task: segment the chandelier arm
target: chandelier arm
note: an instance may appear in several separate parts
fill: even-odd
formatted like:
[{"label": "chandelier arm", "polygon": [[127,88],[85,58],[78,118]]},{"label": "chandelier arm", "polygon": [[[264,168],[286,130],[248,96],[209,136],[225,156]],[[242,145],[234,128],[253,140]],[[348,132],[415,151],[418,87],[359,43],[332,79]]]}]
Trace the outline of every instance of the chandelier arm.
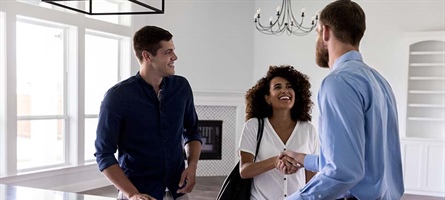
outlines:
[{"label": "chandelier arm", "polygon": [[274,21],[272,16],[266,25],[263,25],[260,21],[260,10],[258,9],[255,19],[254,23],[257,30],[264,34],[271,35],[277,35],[275,36],[282,35],[285,31],[287,35],[292,35],[301,36],[309,34],[316,26],[317,24],[318,15],[316,15],[314,19],[313,17],[310,26],[304,26],[303,24],[305,16],[303,8],[301,15],[301,20],[297,21],[292,11],[291,0],[282,0],[281,8],[277,8],[277,16]]},{"label": "chandelier arm", "polygon": [[289,16],[287,22],[288,20],[288,27],[286,27],[286,29],[288,33],[288,35],[293,32],[293,27],[295,23],[295,18],[294,20],[292,9],[291,2],[292,1],[288,0],[288,6],[287,10],[288,16]]},{"label": "chandelier arm", "polygon": [[259,22],[258,22],[256,27],[258,28],[256,29],[264,33],[265,31],[269,31],[270,33],[271,29],[271,26],[264,26]]},{"label": "chandelier arm", "polygon": [[[279,28],[280,27],[283,26],[283,22],[286,16],[285,12],[286,4],[286,0],[283,0],[281,6],[279,14],[277,17],[277,18],[274,24],[277,23],[278,23]],[[281,24],[279,21],[281,18]]]}]

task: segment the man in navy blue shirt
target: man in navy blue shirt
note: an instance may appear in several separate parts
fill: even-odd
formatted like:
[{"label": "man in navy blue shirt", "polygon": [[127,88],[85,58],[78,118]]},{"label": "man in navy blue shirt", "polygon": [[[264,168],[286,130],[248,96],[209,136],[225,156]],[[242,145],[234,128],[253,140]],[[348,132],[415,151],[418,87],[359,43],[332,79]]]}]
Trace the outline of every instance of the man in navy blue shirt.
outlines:
[{"label": "man in navy blue shirt", "polygon": [[[317,30],[316,61],[319,66],[329,68],[330,72],[321,85],[318,95],[318,104],[320,112],[319,128],[320,148],[320,155],[308,155],[288,151],[283,153],[283,161],[278,168],[284,172],[288,169],[294,169],[302,166],[307,170],[319,172],[303,189],[286,198],[290,200],[311,199],[371,199],[394,200],[401,199],[404,189],[402,170],[397,108],[394,94],[387,80],[374,69],[365,64],[359,50],[359,43],[366,29],[365,14],[361,7],[356,3],[349,0],[337,0],[326,6],[321,12]],[[286,165],[289,161],[290,165]]]},{"label": "man in navy blue shirt", "polygon": [[[195,109],[191,86],[185,78],[175,75],[175,68],[174,63],[177,59],[171,33],[161,28],[153,26],[145,26],[136,32],[133,38],[134,52],[140,64],[139,73],[117,84],[108,90],[101,104],[95,144],[96,150],[95,156],[100,169],[119,191],[118,199],[143,200],[163,199],[167,188],[169,195],[176,199],[188,199],[186,194],[191,192],[195,184],[197,164],[201,150],[201,137],[198,132],[198,119]],[[184,161],[184,146],[187,162],[187,167]],[[118,150],[118,162],[113,154]]]}]

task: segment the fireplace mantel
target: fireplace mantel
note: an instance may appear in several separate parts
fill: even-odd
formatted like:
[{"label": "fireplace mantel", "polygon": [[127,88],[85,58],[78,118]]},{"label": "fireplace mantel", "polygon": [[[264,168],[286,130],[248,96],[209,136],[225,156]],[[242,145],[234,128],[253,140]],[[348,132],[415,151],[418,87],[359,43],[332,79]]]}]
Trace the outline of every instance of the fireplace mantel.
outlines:
[{"label": "fireplace mantel", "polygon": [[195,105],[209,105],[228,106],[244,106],[245,102],[245,92],[241,91],[194,91],[193,93],[195,101]]}]

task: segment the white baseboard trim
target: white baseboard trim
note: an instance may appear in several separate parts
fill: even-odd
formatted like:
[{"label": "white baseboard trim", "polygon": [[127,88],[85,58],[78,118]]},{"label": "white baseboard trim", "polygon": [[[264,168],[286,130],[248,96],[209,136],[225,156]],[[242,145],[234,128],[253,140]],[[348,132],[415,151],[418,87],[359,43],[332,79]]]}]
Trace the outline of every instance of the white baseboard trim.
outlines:
[{"label": "white baseboard trim", "polygon": [[445,193],[443,192],[435,192],[427,191],[411,190],[405,190],[405,194],[416,195],[428,196],[441,197],[445,197]]}]

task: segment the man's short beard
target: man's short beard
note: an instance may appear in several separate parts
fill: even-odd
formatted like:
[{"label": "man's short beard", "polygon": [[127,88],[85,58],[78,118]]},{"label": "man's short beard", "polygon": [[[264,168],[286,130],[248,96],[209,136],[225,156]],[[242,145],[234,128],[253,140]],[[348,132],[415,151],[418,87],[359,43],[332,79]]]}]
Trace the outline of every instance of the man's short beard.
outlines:
[{"label": "man's short beard", "polygon": [[325,44],[323,44],[321,39],[319,39],[317,40],[316,49],[316,61],[317,65],[323,68],[329,68],[329,54],[327,48]]}]

